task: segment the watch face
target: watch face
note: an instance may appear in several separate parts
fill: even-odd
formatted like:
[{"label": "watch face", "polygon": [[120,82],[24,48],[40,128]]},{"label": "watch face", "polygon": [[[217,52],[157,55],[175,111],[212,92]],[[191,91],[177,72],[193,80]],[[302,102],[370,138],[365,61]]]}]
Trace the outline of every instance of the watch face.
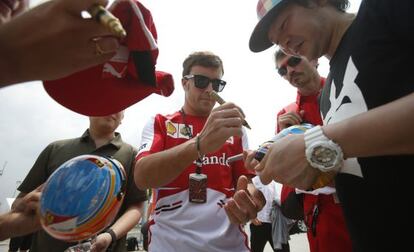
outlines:
[{"label": "watch face", "polygon": [[336,151],[329,148],[327,148],[323,146],[316,146],[313,150],[311,160],[316,163],[328,168],[328,167],[332,167],[336,165],[335,164],[337,157],[338,153]]}]

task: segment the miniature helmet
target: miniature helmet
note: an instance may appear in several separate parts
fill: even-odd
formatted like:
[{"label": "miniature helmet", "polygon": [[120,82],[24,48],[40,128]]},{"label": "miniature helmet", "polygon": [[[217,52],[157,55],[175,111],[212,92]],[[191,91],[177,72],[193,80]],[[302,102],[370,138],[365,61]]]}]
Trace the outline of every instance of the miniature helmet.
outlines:
[{"label": "miniature helmet", "polygon": [[69,242],[79,241],[87,239],[105,229],[113,221],[119,210],[123,200],[126,188],[125,172],[121,163],[115,159],[94,155],[82,155],[71,159],[60,166],[49,178],[46,182],[43,190],[40,202],[40,217],[41,223],[45,231],[54,238]]}]

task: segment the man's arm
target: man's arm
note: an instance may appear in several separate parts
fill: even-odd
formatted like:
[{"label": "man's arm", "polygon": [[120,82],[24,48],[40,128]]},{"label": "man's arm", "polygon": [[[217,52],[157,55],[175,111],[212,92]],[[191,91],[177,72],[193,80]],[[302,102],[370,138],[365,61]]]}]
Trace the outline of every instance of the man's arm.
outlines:
[{"label": "man's arm", "polygon": [[1,216],[0,225],[0,236],[1,240],[30,233],[40,229],[40,225],[39,218],[36,213],[39,206],[40,197],[43,186],[41,184],[47,179],[46,170],[47,164],[52,147],[50,144],[48,147],[44,149],[37,159],[34,165],[31,169],[21,185],[17,189],[21,191],[13,203],[10,212]]},{"label": "man's arm", "polygon": [[[182,144],[166,150],[146,156],[138,160],[136,164],[134,174],[136,184],[140,189],[155,188],[162,186],[170,182],[182,173],[183,170],[193,163],[198,157],[196,142],[196,137]],[[237,107],[231,103],[226,103],[212,110],[203,129],[199,135],[200,150],[202,154],[205,154],[213,152],[220,148],[230,136],[242,136],[241,126],[243,117]]]},{"label": "man's arm", "polygon": [[14,208],[9,212],[0,216],[0,241],[8,238],[13,237],[19,236],[31,233],[40,229],[41,228],[40,221],[39,217],[37,213],[38,211],[41,193],[42,187],[40,186],[35,190],[31,192],[25,196],[18,202],[14,204]]},{"label": "man's arm", "polygon": [[414,134],[411,133],[414,126],[414,92],[410,95],[351,118],[335,124],[324,126],[323,130],[326,135],[341,146],[344,153],[345,157],[363,157],[387,155],[414,154]]},{"label": "man's arm", "polygon": [[[114,232],[117,239],[126,236],[129,231],[137,224],[141,217],[142,203],[137,203],[129,206],[126,210],[122,216],[110,227]],[[95,241],[92,246],[91,251],[92,252],[106,251],[106,250],[112,242],[112,238],[110,234],[105,231],[97,236]]]},{"label": "man's arm", "polygon": [[20,205],[23,199],[27,194],[28,193],[20,192],[13,202],[11,206],[11,210],[17,209],[15,208],[19,205]]},{"label": "man's arm", "polygon": [[[335,142],[340,145],[344,153],[344,158],[377,156],[388,155],[395,155],[414,154],[414,134],[410,134],[414,126],[414,93],[405,97],[337,123],[325,126],[323,128],[324,133]],[[312,168],[307,161],[304,154],[305,144],[303,135],[289,135],[272,144],[268,152],[264,158],[255,168],[264,184],[268,183],[273,179],[281,183],[305,190],[310,188],[316,180],[320,173],[317,169]],[[292,157],[286,160],[286,156]]]},{"label": "man's arm", "polygon": [[39,218],[34,214],[28,214],[20,212],[9,212],[0,216],[0,241],[13,237],[25,235],[36,231],[41,229]]},{"label": "man's arm", "polygon": [[[57,0],[43,3],[38,6],[19,15],[7,23],[0,25],[0,87],[6,86],[15,83],[33,80],[47,80],[60,78],[80,70],[103,63],[112,58],[119,45],[118,39],[113,36],[106,28],[94,20],[82,18],[81,12],[98,3],[106,6],[107,0]],[[98,44],[105,53],[98,56],[94,53],[94,46],[91,38],[102,37]],[[59,22],[51,22],[51,20],[59,20]],[[36,29],[39,33],[32,33]]]},{"label": "man's arm", "polygon": [[134,174],[135,174],[135,182],[138,188],[143,189],[159,187],[168,183],[181,174],[184,169],[189,166],[192,162],[198,158],[196,146],[196,139],[194,138],[186,142],[170,149],[146,156],[140,159],[136,162]]}]

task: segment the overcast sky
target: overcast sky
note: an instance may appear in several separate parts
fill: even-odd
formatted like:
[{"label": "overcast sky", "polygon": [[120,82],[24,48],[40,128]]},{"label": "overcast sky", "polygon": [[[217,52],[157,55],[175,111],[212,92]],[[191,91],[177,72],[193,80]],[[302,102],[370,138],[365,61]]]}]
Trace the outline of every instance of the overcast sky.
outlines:
[{"label": "overcast sky", "polygon": [[[289,84],[277,75],[273,61],[274,47],[262,53],[249,52],[248,43],[250,35],[257,22],[256,9],[257,0],[143,0],[142,2],[152,13],[158,33],[159,56],[156,69],[172,73],[175,81],[175,92],[168,98],[153,95],[127,109],[123,123],[118,129],[125,141],[135,146],[139,145],[141,130],[151,115],[158,113],[172,113],[180,109],[184,101],[180,78],[183,60],[192,52],[202,50],[212,51],[223,59],[225,72],[223,78],[228,84],[222,93],[222,97],[239,105],[244,111],[252,130],[247,130],[251,148],[255,148],[262,142],[269,139],[274,133],[276,113],[284,106],[295,100],[296,92]],[[3,174],[0,178],[0,212],[5,210],[5,197],[12,197],[15,193],[16,181],[23,179],[42,150],[51,142],[55,140],[80,136],[88,126],[88,118],[66,109],[52,100],[44,90],[41,82],[31,82],[0,89],[0,173],[7,161]],[[324,58],[319,68],[321,74],[325,76],[328,72],[328,63]],[[361,0],[351,0],[350,12],[356,12]]]}]

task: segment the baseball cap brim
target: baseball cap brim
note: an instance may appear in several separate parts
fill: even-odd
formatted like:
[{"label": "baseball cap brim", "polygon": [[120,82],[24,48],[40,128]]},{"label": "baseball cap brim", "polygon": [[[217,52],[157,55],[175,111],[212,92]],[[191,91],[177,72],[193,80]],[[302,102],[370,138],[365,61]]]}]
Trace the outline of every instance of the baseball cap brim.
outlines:
[{"label": "baseball cap brim", "polygon": [[102,73],[102,66],[96,66],[61,79],[50,81],[44,81],[43,84],[46,91],[53,99],[65,107],[75,112],[88,116],[104,116],[118,112],[138,102],[153,93],[165,96],[169,96],[173,92],[174,88],[173,80],[172,76],[168,73],[156,71],[156,78],[157,86],[155,87],[141,81],[132,78],[114,79],[103,79],[100,77]]},{"label": "baseball cap brim", "polygon": [[276,17],[280,12],[280,11],[287,1],[282,0],[277,4],[269,11],[265,14],[265,15],[258,23],[255,27],[250,38],[249,45],[250,50],[253,52],[260,52],[265,50],[271,47],[274,44],[269,40],[268,35],[268,33],[270,26]]}]

